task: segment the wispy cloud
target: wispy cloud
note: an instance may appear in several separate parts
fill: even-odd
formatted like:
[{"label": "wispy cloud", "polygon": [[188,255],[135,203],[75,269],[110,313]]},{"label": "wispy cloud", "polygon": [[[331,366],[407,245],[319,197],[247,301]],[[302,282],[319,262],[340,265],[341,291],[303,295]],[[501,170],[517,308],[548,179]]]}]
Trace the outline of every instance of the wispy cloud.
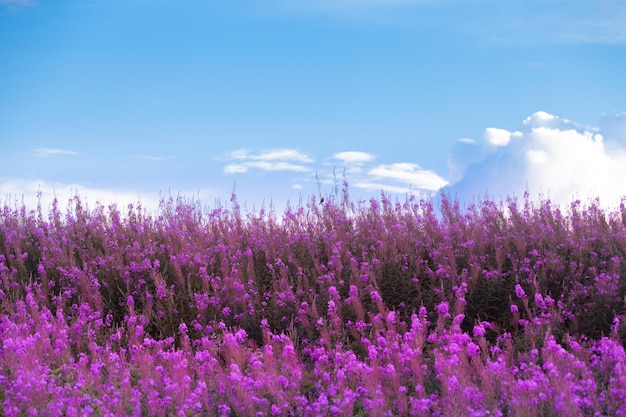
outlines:
[{"label": "wispy cloud", "polygon": [[[316,161],[312,157],[299,151],[288,149],[277,149],[255,152],[244,149],[229,152],[228,159],[232,162],[224,167],[223,172],[227,174],[244,174],[254,169],[265,171],[287,171],[300,174],[307,172],[307,176],[297,176],[289,179],[293,184],[292,188],[303,189],[303,183],[311,183],[318,181],[323,184],[330,185],[336,182],[336,169],[341,170],[352,187],[366,191],[381,190],[394,193],[404,193],[412,190],[435,191],[446,185],[447,181],[432,171],[425,169],[414,163],[397,163],[373,165],[376,155],[361,151],[344,151],[333,154],[323,162],[322,166],[316,167],[312,164]],[[332,164],[332,171],[328,169]],[[314,179],[312,172],[316,173]]]},{"label": "wispy cloud", "polygon": [[132,159],[145,160],[159,162],[169,160],[176,159],[176,156],[159,156],[140,154],[138,155],[134,155],[131,157]]},{"label": "wispy cloud", "polygon": [[309,167],[302,164],[315,162],[313,158],[299,151],[293,149],[280,148],[276,149],[263,150],[255,153],[246,149],[242,149],[233,151],[228,155],[227,159],[239,162],[228,164],[224,169],[225,174],[245,173],[252,169],[259,169],[265,171],[281,171],[304,172],[310,171]]},{"label": "wispy cloud", "polygon": [[289,0],[279,0],[277,3],[285,10],[304,12],[337,12],[341,13],[348,12],[358,13],[365,10],[378,9],[382,8],[387,9],[434,4],[433,3],[442,3],[442,0],[299,0],[295,1]]},{"label": "wispy cloud", "polygon": [[68,155],[71,156],[78,156],[78,153],[74,151],[64,149],[50,148],[38,148],[33,151],[35,156],[40,157],[48,157]]},{"label": "wispy cloud", "polygon": [[507,13],[492,14],[489,18],[489,25],[485,20],[479,19],[473,23],[475,32],[486,38],[500,42],[523,43],[596,43],[613,44],[626,42],[626,3],[622,1],[606,0],[602,1],[581,1],[564,3],[559,1],[525,2],[512,3]]},{"label": "wispy cloud", "polygon": [[0,0],[0,5],[19,6],[30,6],[35,4],[34,0]]},{"label": "wispy cloud", "polygon": [[275,149],[263,150],[257,153],[251,153],[251,151],[246,149],[241,149],[233,151],[229,154],[229,159],[250,160],[261,160],[265,161],[280,160],[291,160],[301,162],[313,162],[314,160],[309,156],[299,151],[291,149],[281,148]]},{"label": "wispy cloud", "polygon": [[[521,43],[594,43],[613,44],[626,42],[626,2],[619,0],[585,0],[569,2],[542,0],[450,0],[273,0],[279,9],[295,14],[313,14],[365,20],[374,24],[404,21],[409,18],[412,23],[430,21],[426,16],[432,15],[441,27],[449,25],[470,35],[490,42]],[[463,18],[458,20],[451,8],[467,10],[462,13]]]},{"label": "wispy cloud", "polygon": [[245,173],[254,168],[266,171],[283,171],[304,172],[311,171],[308,167],[285,162],[273,162],[253,161],[249,161],[238,164],[229,164],[224,168],[224,172],[228,174],[241,173]]},{"label": "wispy cloud", "polygon": [[347,151],[343,152],[337,153],[330,158],[330,162],[325,165],[334,165],[338,164],[343,167],[344,173],[349,174],[352,176],[359,176],[368,167],[369,163],[376,159],[376,156],[370,153],[358,151]]},{"label": "wispy cloud", "polygon": [[0,10],[4,8],[10,12],[15,12],[21,10],[22,8],[34,6],[36,4],[35,0],[0,0]]},{"label": "wispy cloud", "polygon": [[[461,1],[472,1],[470,0],[271,0],[269,3],[282,14],[313,16],[350,21],[358,21],[377,26],[393,26],[404,20],[408,11],[416,11],[420,13],[428,8],[432,10],[443,4],[455,4]],[[419,20],[425,20],[420,16]]]},{"label": "wispy cloud", "polygon": [[375,155],[369,153],[357,151],[345,151],[347,152],[342,152],[334,154],[333,158],[342,162],[350,164],[360,164],[370,162],[375,159]]},{"label": "wispy cloud", "polygon": [[413,189],[417,188],[432,191],[436,191],[448,184],[447,181],[432,171],[421,168],[419,165],[412,163],[395,163],[387,165],[382,164],[375,167],[368,171],[368,174],[378,179],[393,180],[405,184]]},{"label": "wispy cloud", "polygon": [[368,192],[376,192],[383,191],[387,193],[395,193],[402,194],[417,191],[409,185],[391,185],[388,183],[368,181],[357,181],[349,184],[350,185]]}]

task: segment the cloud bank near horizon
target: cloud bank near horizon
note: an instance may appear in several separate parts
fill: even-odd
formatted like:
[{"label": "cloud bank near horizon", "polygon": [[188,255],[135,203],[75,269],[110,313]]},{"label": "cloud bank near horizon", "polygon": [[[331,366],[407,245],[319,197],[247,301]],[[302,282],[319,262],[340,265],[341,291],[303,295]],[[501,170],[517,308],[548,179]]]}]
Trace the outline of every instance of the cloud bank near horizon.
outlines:
[{"label": "cloud bank near horizon", "polygon": [[0,177],[0,205],[13,208],[24,206],[29,210],[36,210],[40,204],[43,216],[47,216],[51,211],[53,199],[57,200],[58,207],[63,214],[67,207],[72,205],[71,201],[76,197],[79,197],[84,206],[91,210],[100,205],[106,207],[114,205],[124,214],[130,204],[136,208],[139,203],[151,215],[157,214],[162,202],[167,202],[171,197],[175,200],[179,197],[186,201],[191,198],[196,201],[205,202],[213,198],[219,200],[216,190],[204,187],[195,190],[167,191],[137,190],[130,187],[110,188],[91,186],[78,183],[68,183],[44,180],[38,180]]},{"label": "cloud bank near horizon", "polygon": [[[336,153],[324,160],[320,183],[330,185],[336,181],[335,171],[343,172],[351,188],[367,193],[383,191],[390,194],[425,193],[445,193],[465,204],[487,198],[498,201],[511,197],[522,197],[527,190],[532,199],[550,199],[554,204],[567,205],[577,199],[586,200],[597,197],[606,206],[616,206],[626,194],[626,182],[620,180],[626,177],[626,112],[602,116],[598,127],[591,127],[539,110],[523,120],[517,130],[509,130],[498,127],[487,127],[479,140],[468,138],[459,139],[449,154],[448,161],[449,170],[447,178],[412,162],[403,161],[379,162],[379,156],[366,152],[353,150]],[[241,174],[274,170],[291,171],[294,189],[305,190],[304,184],[312,181],[315,160],[294,149],[275,149],[256,153],[238,151],[231,153],[243,162],[240,169],[233,169],[233,165],[227,165],[223,172],[229,174]],[[285,164],[287,160],[307,164],[307,169]]]},{"label": "cloud bank near horizon", "polygon": [[[497,201],[512,197],[521,197],[527,190],[532,199],[547,198],[563,207],[576,199],[586,200],[597,197],[604,206],[616,207],[626,195],[626,127],[626,112],[601,116],[598,127],[588,127],[562,117],[539,111],[526,118],[515,131],[488,126],[480,139],[462,138],[457,141],[448,156],[449,173],[447,177],[409,161],[384,161],[381,156],[359,150],[346,150],[321,158],[297,149],[281,148],[256,150],[238,149],[215,159],[221,163],[224,182],[219,188],[194,187],[191,183],[187,188],[199,190],[188,194],[205,200],[227,198],[223,191],[240,178],[248,177],[247,183],[268,188],[258,190],[269,194],[262,197],[291,199],[300,193],[315,195],[322,184],[325,192],[337,182],[337,173],[342,173],[358,200],[382,192],[401,197],[407,194],[426,196],[446,193],[466,204],[488,198]],[[65,182],[54,180],[52,173],[49,178],[0,178],[0,202],[13,204],[23,202],[30,208],[36,208],[41,193],[44,210],[56,195],[60,204],[65,204],[77,193],[93,205],[98,201],[105,205],[116,202],[120,208],[140,202],[153,213],[157,212],[162,195],[161,188],[149,189],[133,187],[129,184],[118,188],[84,184],[79,180]],[[34,149],[31,154],[33,158],[67,158],[78,159],[84,156],[72,150],[50,147]],[[149,157],[165,165],[171,158]],[[271,179],[257,180],[258,175],[271,174]],[[270,194],[280,190],[279,196]],[[164,179],[154,178],[155,183]]]},{"label": "cloud bank near horizon", "polygon": [[40,197],[43,212],[47,212],[53,199],[57,199],[60,209],[64,210],[68,202],[77,195],[94,209],[96,201],[105,206],[116,204],[121,211],[129,204],[136,205],[140,200],[144,207],[158,207],[160,199],[159,193],[140,193],[122,189],[111,189],[91,187],[76,183],[70,184],[45,180],[34,180],[14,178],[0,178],[0,201],[6,205],[11,206],[16,203],[19,205],[23,204],[30,209],[36,209]]},{"label": "cloud bank near horizon", "polygon": [[547,198],[556,204],[566,205],[577,199],[585,200],[598,197],[602,204],[614,206],[626,195],[626,145],[626,113],[602,117],[599,127],[587,127],[540,110],[524,120],[520,130],[510,131],[504,129],[486,128],[481,142],[466,138],[459,140],[449,155],[450,184],[440,190],[464,202],[488,198],[498,200],[511,196],[521,196],[527,190],[532,198]]}]

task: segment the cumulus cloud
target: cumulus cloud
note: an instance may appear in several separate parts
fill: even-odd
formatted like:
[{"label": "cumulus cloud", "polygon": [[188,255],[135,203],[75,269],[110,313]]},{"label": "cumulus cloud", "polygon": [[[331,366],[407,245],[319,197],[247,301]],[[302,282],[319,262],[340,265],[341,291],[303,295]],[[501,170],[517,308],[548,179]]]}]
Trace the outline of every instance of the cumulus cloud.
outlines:
[{"label": "cumulus cloud", "polygon": [[64,149],[48,148],[38,148],[33,151],[34,155],[38,157],[49,157],[67,155],[72,156],[76,156],[79,154],[74,151]]},{"label": "cumulus cloud", "polygon": [[231,152],[227,159],[237,161],[226,166],[224,169],[225,174],[245,173],[252,169],[259,169],[265,171],[282,171],[305,172],[310,171],[310,168],[301,164],[315,162],[312,158],[305,154],[296,150],[290,149],[280,148],[276,149],[265,150],[255,153],[245,149],[236,150]]},{"label": "cumulus cloud", "polygon": [[598,196],[603,203],[612,205],[618,202],[622,196],[626,196],[626,183],[621,179],[626,178],[626,150],[623,146],[623,140],[626,136],[626,113],[611,116],[605,123],[611,126],[611,143],[607,144],[600,128],[585,127],[569,120],[544,112],[537,112],[523,121],[522,131],[510,132],[503,129],[487,128],[482,143],[464,140],[457,143],[449,158],[451,184],[442,190],[465,201],[488,196],[496,199],[522,195],[526,190],[533,196],[541,195],[559,204],[567,204],[577,198],[585,199]]},{"label": "cumulus cloud", "polygon": [[[478,139],[466,138],[459,139],[448,155],[449,174],[447,178],[416,163],[406,161],[377,163],[378,156],[371,153],[353,150],[335,153],[324,159],[319,181],[313,158],[299,151],[284,149],[261,151],[239,150],[229,153],[229,164],[224,169],[224,173],[245,173],[255,169],[265,171],[290,171],[292,187],[300,190],[316,181],[326,184],[336,183],[335,168],[343,171],[351,188],[366,192],[383,191],[391,193],[420,192],[444,192],[465,202],[487,197],[498,200],[513,196],[521,197],[527,190],[533,198],[548,198],[556,204],[566,205],[577,199],[599,198],[604,205],[613,206],[626,196],[626,135],[626,112],[602,116],[597,127],[586,126],[544,111],[537,111],[521,121],[516,130],[489,126]],[[326,168],[333,163],[332,175]]]},{"label": "cumulus cloud", "polygon": [[606,140],[607,144],[615,143],[626,148],[626,112],[620,112],[622,113],[609,114],[603,115],[600,119],[599,128]]},{"label": "cumulus cloud", "polygon": [[510,132],[504,129],[494,128],[487,128],[484,133],[484,139],[490,144],[494,146],[505,146],[509,143],[512,138],[521,136],[521,132]]}]

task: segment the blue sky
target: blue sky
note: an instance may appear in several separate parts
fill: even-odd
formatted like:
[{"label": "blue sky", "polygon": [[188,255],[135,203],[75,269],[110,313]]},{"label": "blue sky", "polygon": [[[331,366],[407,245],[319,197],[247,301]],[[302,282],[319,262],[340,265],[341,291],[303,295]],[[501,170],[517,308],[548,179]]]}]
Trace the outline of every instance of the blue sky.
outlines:
[{"label": "blue sky", "polygon": [[530,189],[567,202],[574,194],[596,193],[607,201],[626,194],[626,151],[626,2],[615,0],[258,0],[157,0],[0,0],[0,196],[32,203],[38,190],[49,200],[54,193],[64,200],[77,191],[92,201],[128,203],[138,198],[153,208],[161,193],[199,195],[203,202],[227,201],[234,186],[241,202],[257,208],[270,201],[279,206],[333,190],[333,174],[341,182],[345,173],[354,199],[380,195],[380,189],[395,193],[447,190],[467,200],[488,193],[497,197]]}]

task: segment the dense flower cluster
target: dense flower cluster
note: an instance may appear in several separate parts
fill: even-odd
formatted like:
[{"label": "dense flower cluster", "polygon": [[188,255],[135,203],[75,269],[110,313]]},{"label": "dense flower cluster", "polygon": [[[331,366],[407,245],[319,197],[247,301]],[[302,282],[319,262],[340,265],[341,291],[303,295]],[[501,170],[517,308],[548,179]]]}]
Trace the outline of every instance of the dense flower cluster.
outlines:
[{"label": "dense flower cluster", "polygon": [[203,209],[196,201],[165,199],[157,216],[147,215],[140,205],[122,212],[115,206],[88,209],[75,197],[64,214],[54,203],[49,214],[6,205],[0,213],[0,400],[3,416],[404,416],[626,416],[625,296],[626,292],[626,207],[607,213],[594,201],[585,207],[575,201],[565,214],[547,201],[537,204],[512,200],[499,204],[487,200],[463,209],[445,198],[438,204],[409,197],[403,202],[390,202],[386,196],[355,204],[348,199],[347,188],[319,204],[315,198],[278,216],[272,212],[242,213],[234,195],[229,208]]}]

